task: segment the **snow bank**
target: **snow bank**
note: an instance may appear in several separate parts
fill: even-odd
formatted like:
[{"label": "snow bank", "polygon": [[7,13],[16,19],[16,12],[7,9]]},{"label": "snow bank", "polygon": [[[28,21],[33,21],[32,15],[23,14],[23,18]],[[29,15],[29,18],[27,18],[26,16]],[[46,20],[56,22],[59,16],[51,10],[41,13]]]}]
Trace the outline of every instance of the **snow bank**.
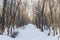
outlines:
[{"label": "snow bank", "polygon": [[50,36],[47,35],[48,30],[43,32],[41,32],[39,28],[38,30],[35,25],[31,24],[26,25],[24,27],[26,28],[20,28],[15,30],[19,31],[19,34],[15,37],[17,38],[14,38],[10,37],[5,34],[4,35],[0,35],[0,40],[54,40],[60,40],[60,39],[58,39],[58,36],[57,35],[55,36],[52,35],[52,32]]}]

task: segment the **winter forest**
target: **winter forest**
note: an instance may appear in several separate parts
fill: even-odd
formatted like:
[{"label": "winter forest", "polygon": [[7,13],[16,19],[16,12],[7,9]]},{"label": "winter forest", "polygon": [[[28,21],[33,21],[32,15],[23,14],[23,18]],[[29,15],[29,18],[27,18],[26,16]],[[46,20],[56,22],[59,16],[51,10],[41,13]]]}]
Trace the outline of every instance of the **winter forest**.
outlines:
[{"label": "winter forest", "polygon": [[60,0],[0,0],[0,40],[60,40]]}]

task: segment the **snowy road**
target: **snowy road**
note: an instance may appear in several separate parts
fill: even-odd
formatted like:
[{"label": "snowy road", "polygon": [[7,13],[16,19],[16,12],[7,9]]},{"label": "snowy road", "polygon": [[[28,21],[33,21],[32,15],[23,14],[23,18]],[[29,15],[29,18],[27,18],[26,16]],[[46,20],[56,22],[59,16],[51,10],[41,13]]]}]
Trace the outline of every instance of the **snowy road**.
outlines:
[{"label": "snowy road", "polygon": [[59,36],[54,36],[53,37],[52,32],[50,36],[47,35],[48,31],[41,32],[39,28],[38,30],[35,26],[36,25],[31,24],[25,25],[25,28],[20,28],[16,30],[20,32],[19,33],[16,37],[17,38],[12,38],[6,35],[0,35],[0,40],[60,40],[60,39],[56,38]]}]

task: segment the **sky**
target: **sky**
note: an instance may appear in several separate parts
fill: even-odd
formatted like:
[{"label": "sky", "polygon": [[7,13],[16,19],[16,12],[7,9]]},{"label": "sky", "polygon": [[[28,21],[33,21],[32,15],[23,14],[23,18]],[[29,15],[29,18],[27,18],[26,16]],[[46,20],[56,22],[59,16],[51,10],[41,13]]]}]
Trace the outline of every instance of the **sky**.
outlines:
[{"label": "sky", "polygon": [[27,8],[29,16],[31,17],[33,15],[32,6],[34,2],[37,2],[37,0],[28,0],[28,6],[30,7]]},{"label": "sky", "polygon": [[0,6],[4,5],[3,4],[3,0],[0,0]]}]

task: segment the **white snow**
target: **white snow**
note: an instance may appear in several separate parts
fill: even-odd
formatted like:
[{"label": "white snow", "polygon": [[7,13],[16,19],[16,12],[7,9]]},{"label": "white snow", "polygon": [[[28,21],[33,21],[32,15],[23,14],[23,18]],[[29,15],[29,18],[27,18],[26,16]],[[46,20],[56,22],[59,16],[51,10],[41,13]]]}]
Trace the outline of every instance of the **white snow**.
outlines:
[{"label": "white snow", "polygon": [[60,39],[58,39],[58,36],[57,35],[55,36],[52,35],[52,32],[50,36],[47,35],[48,31],[49,30],[45,30],[44,32],[41,32],[39,28],[38,30],[35,25],[31,24],[27,24],[29,25],[25,25],[24,28],[19,28],[15,30],[19,32],[17,36],[15,37],[17,38],[14,38],[10,37],[5,34],[4,35],[0,35],[0,40],[54,40],[60,40]]}]

